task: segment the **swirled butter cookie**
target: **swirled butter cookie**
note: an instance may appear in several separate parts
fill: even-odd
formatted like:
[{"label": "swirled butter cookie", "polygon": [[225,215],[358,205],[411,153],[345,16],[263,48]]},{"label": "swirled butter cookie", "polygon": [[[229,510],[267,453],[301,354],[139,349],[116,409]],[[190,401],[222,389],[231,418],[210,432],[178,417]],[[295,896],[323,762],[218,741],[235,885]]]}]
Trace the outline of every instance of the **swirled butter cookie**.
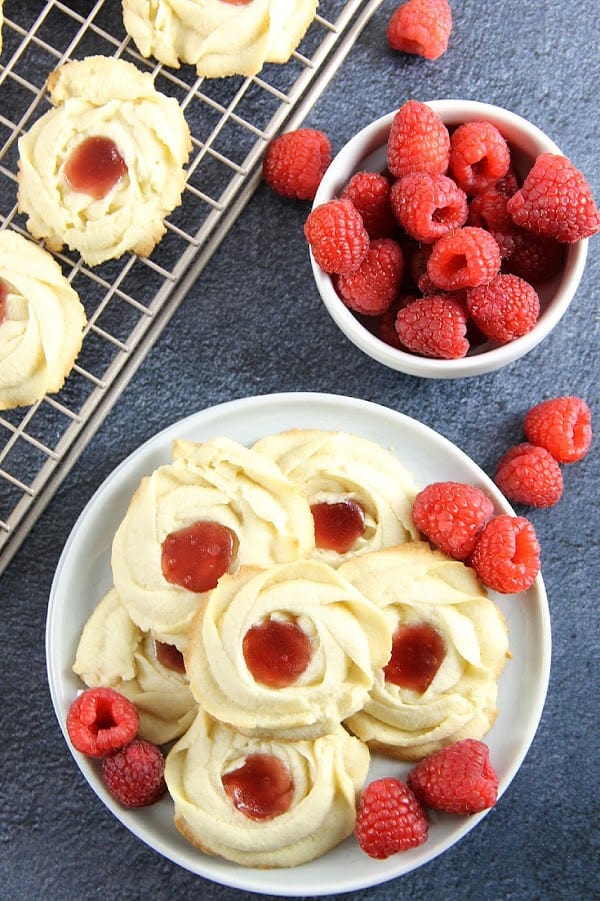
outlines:
[{"label": "swirled butter cookie", "polygon": [[127,697],[136,705],[139,716],[139,736],[157,744],[163,744],[181,736],[190,725],[195,715],[197,706],[190,691],[181,654],[172,645],[163,645],[139,630],[131,620],[116,591],[112,588],[99,603],[85,624],[77,649],[73,670],[88,687],[105,686],[111,687]]},{"label": "swirled butter cookie", "polygon": [[205,852],[218,855],[245,866],[267,868],[296,866],[321,856],[351,834],[355,824],[357,795],[366,779],[369,762],[368,748],[338,725],[330,733],[310,741],[284,741],[274,738],[248,738],[200,711],[188,731],[170,751],[166,759],[165,779],[175,807],[175,824],[185,838]]},{"label": "swirled butter cookie", "polygon": [[176,440],[173,449],[173,462],[159,467],[149,476],[143,478],[113,539],[112,564],[114,584],[131,618],[141,630],[151,632],[154,638],[183,648],[187,642],[187,632],[199,603],[224,573],[235,571],[244,563],[265,566],[306,556],[314,545],[314,530],[309,506],[298,486],[284,476],[273,461],[223,436],[199,444]]},{"label": "swirled butter cookie", "polygon": [[147,257],[166,230],[164,219],[180,203],[186,177],[184,170],[191,148],[190,132],[178,102],[156,90],[152,76],[123,60],[98,55],[60,65],[49,77],[47,84],[53,108],[39,118],[19,140],[19,210],[27,215],[27,228],[34,237],[44,239],[49,248],[57,252],[65,245],[79,253],[90,267],[129,251]]},{"label": "swirled butter cookie", "polygon": [[86,319],[85,312],[78,295],[64,276],[59,265],[46,250],[15,232],[4,230],[0,232],[0,410],[34,403],[46,394],[60,390],[80,351]]},{"label": "swirled butter cookie", "polygon": [[122,0],[124,26],[143,57],[153,56],[165,65],[176,68],[182,63],[194,65],[199,75],[206,77],[221,77],[237,74],[248,76],[258,73],[266,62],[286,62],[298,45],[315,16],[318,0],[295,0],[285,3],[279,0],[168,0]]},{"label": "swirled butter cookie", "polygon": [[287,738],[311,738],[331,730],[334,724],[362,708],[373,684],[373,672],[384,665],[390,656],[391,634],[384,614],[329,565],[308,559],[261,569],[246,566],[236,574],[223,577],[196,614],[189,633],[189,644],[183,655],[193,696],[209,714],[250,735],[276,735]]},{"label": "swirled butter cookie", "polygon": [[412,519],[412,505],[417,491],[412,476],[392,454],[376,443],[353,434],[312,429],[298,429],[262,438],[254,445],[254,449],[272,458],[286,475],[301,486],[310,504],[315,523],[315,558],[334,566],[339,565],[346,558],[417,539],[418,533]]},{"label": "swirled butter cookie", "polygon": [[497,714],[497,679],[504,665],[508,650],[506,625],[499,609],[483,591],[472,569],[421,542],[417,542],[363,556],[344,563],[338,571],[379,607],[386,617],[393,636],[391,656],[384,668],[375,673],[375,683],[363,710],[347,719],[345,724],[374,750],[399,759],[414,760],[424,757],[447,744],[466,738],[480,739],[491,727]]}]

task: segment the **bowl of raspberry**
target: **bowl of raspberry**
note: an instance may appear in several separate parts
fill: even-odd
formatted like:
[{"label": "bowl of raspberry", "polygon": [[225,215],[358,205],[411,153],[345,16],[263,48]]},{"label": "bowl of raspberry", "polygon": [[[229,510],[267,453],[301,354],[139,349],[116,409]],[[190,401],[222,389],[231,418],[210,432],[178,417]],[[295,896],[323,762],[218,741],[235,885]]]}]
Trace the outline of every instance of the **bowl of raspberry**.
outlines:
[{"label": "bowl of raspberry", "polygon": [[354,136],[334,158],[322,178],[304,228],[317,288],[330,315],[347,338],[366,354],[390,368],[419,377],[446,379],[479,375],[499,369],[533,349],[560,321],[574,296],[584,269],[590,237],[600,230],[600,215],[585,176],[538,127],[508,110],[477,101],[448,99],[428,102],[409,100],[395,111],[375,121]]}]

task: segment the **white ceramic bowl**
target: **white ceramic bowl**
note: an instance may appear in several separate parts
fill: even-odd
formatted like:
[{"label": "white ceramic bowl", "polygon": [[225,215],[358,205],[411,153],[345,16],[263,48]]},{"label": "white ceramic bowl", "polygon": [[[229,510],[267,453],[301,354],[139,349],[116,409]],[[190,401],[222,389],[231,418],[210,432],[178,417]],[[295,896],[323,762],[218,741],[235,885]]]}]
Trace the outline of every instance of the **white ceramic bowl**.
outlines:
[{"label": "white ceramic bowl", "polygon": [[[431,359],[393,348],[374,335],[343,303],[336,292],[331,277],[318,266],[311,253],[311,263],[317,287],[328,311],[345,336],[365,353],[386,366],[411,375],[429,378],[455,378],[479,375],[496,370],[526,354],[548,335],[562,317],[576,292],[584,269],[589,241],[584,240],[568,246],[564,264],[558,276],[537,287],[541,304],[541,314],[534,328],[529,333],[502,346],[484,344],[472,349],[466,357],[454,360]],[[447,99],[428,102],[449,128],[465,122],[482,119],[490,121],[498,127],[511,146],[513,162],[518,173],[524,177],[538,155],[545,152],[558,153],[563,152],[542,131],[523,118],[507,110],[485,103],[467,100]],[[314,200],[314,207],[337,197],[356,171],[383,171],[386,167],[386,145],[395,111],[369,124],[353,137],[335,157],[326,172]]]}]

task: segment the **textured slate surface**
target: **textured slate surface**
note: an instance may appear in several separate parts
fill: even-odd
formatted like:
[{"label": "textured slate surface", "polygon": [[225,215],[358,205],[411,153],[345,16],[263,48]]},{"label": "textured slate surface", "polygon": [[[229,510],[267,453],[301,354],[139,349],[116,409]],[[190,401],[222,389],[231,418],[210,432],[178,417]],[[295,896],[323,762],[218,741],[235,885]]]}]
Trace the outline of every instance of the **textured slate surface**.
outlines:
[{"label": "textured slate surface", "polygon": [[[0,783],[0,894],[7,899],[177,898],[236,899],[244,894],[203,880],[162,859],[122,828],[92,795],[71,759],[55,720],[46,684],[44,638],[47,597],[60,551],[82,507],[113,468],[145,439],[182,416],[231,398],[289,390],[342,393],[382,403],[424,421],[456,443],[490,474],[503,448],[519,440],[522,415],[531,404],[562,393],[583,395],[598,415],[598,303],[600,274],[598,238],[592,241],[582,284],[566,316],[544,344],[504,371],[459,382],[422,381],[384,369],[355,350],[337,330],[316,295],[301,230],[308,207],[283,201],[261,187],[2,577],[2,777]],[[599,896],[597,820],[598,800],[597,737],[598,625],[598,515],[595,495],[598,448],[584,461],[565,470],[565,496],[554,509],[530,513],[540,538],[553,627],[553,659],[549,694],[538,732],[523,766],[497,808],[452,850],[405,878],[347,896],[357,901],[403,897],[446,899],[586,899]],[[597,0],[576,3],[470,0],[454,4],[454,30],[450,51],[434,64],[392,53],[385,45],[384,28],[396,4],[387,0],[371,20],[344,65],[306,120],[327,130],[336,150],[362,125],[413,97],[421,100],[457,96],[488,101],[514,110],[545,130],[586,174],[600,200],[597,82],[599,74]]]}]

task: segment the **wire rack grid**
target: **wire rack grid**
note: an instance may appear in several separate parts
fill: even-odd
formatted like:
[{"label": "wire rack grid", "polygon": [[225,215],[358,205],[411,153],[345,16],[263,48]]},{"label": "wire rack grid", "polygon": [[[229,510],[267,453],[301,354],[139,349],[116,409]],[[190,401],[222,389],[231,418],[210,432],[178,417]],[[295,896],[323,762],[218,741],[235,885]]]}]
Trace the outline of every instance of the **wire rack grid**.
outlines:
[{"label": "wire rack grid", "polygon": [[54,0],[38,3],[6,0],[0,75],[0,226],[25,234],[25,217],[17,212],[18,138],[50,107],[45,86],[48,73],[67,60],[97,54],[121,57],[154,74],[156,88],[178,99],[192,132],[192,149],[181,206],[168,217],[166,234],[148,259],[130,254],[91,269],[69,251],[54,255],[85,306],[88,320],[81,353],[62,390],[31,406],[0,412],[0,574],[6,567],[34,523],[201,272],[258,186],[261,158],[267,144],[277,132],[297,128],[342,63],[357,37],[382,0],[321,0],[315,20],[288,64],[267,64],[257,76],[202,80],[189,65],[173,70],[141,57],[124,31],[113,0],[80,0],[69,5]]}]

